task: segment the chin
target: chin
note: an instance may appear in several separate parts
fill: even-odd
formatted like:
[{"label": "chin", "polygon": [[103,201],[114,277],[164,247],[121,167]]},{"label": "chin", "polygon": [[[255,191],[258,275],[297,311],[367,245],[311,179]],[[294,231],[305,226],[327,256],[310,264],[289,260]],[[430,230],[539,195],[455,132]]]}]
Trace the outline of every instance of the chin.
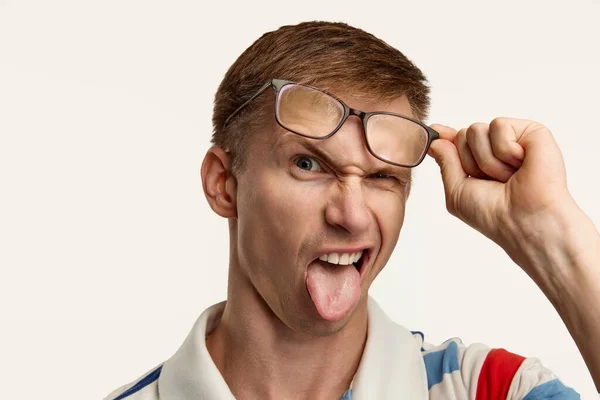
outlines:
[{"label": "chin", "polygon": [[328,321],[321,319],[310,327],[310,334],[314,336],[323,337],[330,336],[336,334],[341,331],[347,326],[348,320],[344,319],[336,321]]}]

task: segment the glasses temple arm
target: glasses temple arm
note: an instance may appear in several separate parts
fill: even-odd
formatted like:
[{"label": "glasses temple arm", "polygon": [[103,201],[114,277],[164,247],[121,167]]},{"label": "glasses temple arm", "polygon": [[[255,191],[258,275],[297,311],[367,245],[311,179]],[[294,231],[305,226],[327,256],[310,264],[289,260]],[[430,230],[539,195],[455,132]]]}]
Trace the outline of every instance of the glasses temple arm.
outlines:
[{"label": "glasses temple arm", "polygon": [[268,81],[270,82],[265,83],[260,89],[245,102],[234,111],[233,112],[226,120],[223,126],[223,128],[227,127],[227,126],[234,116],[240,112],[243,108],[253,100],[263,93],[266,89],[272,85],[272,81]]}]

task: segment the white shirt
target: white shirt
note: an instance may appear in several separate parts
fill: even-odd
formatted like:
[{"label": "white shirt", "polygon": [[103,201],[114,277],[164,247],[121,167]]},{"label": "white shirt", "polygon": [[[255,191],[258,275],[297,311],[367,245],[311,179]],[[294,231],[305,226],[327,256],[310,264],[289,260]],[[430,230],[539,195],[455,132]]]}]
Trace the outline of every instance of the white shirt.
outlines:
[{"label": "white shirt", "polygon": [[[413,338],[413,334],[407,329],[391,321],[375,301],[369,297],[368,306],[368,337],[364,352],[352,386],[352,399],[428,399],[427,377],[419,343]],[[104,399],[111,400],[119,398],[130,400],[235,400],[225,381],[213,361],[207,349],[205,339],[217,325],[225,307],[225,301],[212,306],[202,313],[179,350],[168,360],[139,379],[112,392]]]}]

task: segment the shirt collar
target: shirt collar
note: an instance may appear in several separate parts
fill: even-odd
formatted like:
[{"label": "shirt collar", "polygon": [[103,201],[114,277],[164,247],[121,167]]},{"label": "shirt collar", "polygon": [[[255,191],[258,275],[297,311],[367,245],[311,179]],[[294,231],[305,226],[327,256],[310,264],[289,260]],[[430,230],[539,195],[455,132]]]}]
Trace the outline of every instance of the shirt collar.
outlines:
[{"label": "shirt collar", "polygon": [[[368,298],[368,338],[352,387],[352,400],[359,400],[376,398],[381,400],[402,398],[419,399],[428,399],[427,382],[423,360],[418,343],[414,340],[411,331],[391,321],[372,297]],[[166,400],[211,400],[216,399],[231,400],[235,399],[212,359],[207,349],[205,338],[217,325],[225,307],[225,301],[209,307],[201,314],[185,341],[176,353],[164,363],[158,384],[160,398]]]}]

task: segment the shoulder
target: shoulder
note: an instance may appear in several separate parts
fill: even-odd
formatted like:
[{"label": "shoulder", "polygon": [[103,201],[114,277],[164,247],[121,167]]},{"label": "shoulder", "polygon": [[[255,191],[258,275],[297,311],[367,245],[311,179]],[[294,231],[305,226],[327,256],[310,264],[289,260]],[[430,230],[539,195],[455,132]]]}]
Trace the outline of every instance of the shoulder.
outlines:
[{"label": "shoulder", "polygon": [[499,348],[490,348],[482,344],[465,345],[459,338],[452,338],[439,345],[433,345],[425,341],[423,333],[413,330],[413,338],[421,348],[427,379],[427,384],[431,399],[446,398],[451,394],[459,398],[477,399],[477,400],[494,398],[535,400],[540,399],[580,399],[579,395],[570,388],[566,387],[553,373],[542,365],[538,359],[524,357]]},{"label": "shoulder", "polygon": [[159,400],[158,389],[158,379],[162,370],[162,365],[153,369],[131,383],[124,385],[115,390],[103,399],[105,400]]}]

